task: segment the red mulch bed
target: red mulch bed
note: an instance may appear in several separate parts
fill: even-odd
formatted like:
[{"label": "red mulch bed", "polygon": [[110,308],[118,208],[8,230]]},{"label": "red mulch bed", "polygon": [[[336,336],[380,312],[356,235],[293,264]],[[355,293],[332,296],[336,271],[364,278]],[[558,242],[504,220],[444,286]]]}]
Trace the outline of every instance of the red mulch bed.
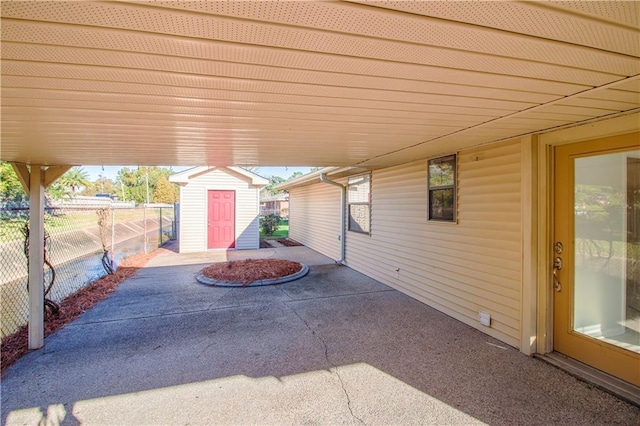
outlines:
[{"label": "red mulch bed", "polygon": [[[70,295],[60,302],[60,312],[56,315],[52,314],[47,310],[44,326],[45,337],[56,332],[104,299],[111,293],[125,280],[131,277],[152,258],[166,249],[158,249],[151,253],[134,255],[123,260],[114,274],[106,276],[94,281],[85,287]],[[7,368],[28,352],[28,326],[24,325],[16,332],[3,338],[0,344],[0,375],[4,374]]]},{"label": "red mulch bed", "polygon": [[279,239],[278,242],[283,245],[288,247],[299,246],[303,246],[303,244],[302,244],[290,239]]},{"label": "red mulch bed", "polygon": [[202,274],[206,277],[213,280],[243,283],[247,284],[259,280],[279,278],[293,274],[300,271],[303,267],[300,263],[288,260],[278,259],[249,259],[244,260],[216,263],[202,270]]}]

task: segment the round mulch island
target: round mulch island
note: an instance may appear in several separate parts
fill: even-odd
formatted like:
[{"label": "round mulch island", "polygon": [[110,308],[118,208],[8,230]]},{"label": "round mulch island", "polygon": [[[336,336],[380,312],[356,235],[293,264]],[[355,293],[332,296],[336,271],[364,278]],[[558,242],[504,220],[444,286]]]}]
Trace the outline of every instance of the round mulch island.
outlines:
[{"label": "round mulch island", "polygon": [[278,284],[292,281],[300,278],[306,275],[309,270],[308,266],[297,262],[281,259],[249,259],[245,260],[233,261],[220,263],[216,263],[201,270],[196,276],[196,280],[200,283],[213,286],[228,287],[238,287],[261,286]]}]

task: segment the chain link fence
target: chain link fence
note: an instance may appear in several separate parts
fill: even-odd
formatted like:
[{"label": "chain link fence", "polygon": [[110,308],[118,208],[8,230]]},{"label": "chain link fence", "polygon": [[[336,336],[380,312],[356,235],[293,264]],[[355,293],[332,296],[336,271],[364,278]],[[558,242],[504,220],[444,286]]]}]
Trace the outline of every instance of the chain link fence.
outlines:
[{"label": "chain link fence", "polygon": [[[45,299],[58,302],[94,280],[107,274],[110,267],[114,268],[124,257],[153,250],[176,236],[174,205],[150,205],[137,207],[126,203],[113,203],[109,200],[97,200],[93,199],[51,204],[45,208],[45,259],[44,272]],[[11,334],[28,322],[28,264],[27,260],[29,211],[28,205],[0,205],[0,337]]]}]

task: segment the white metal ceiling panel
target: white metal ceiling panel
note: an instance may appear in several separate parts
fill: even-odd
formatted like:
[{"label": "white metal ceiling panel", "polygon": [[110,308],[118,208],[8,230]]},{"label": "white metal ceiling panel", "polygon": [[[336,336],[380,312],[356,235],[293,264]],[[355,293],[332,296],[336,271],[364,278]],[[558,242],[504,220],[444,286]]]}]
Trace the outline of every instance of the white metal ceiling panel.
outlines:
[{"label": "white metal ceiling panel", "polygon": [[[581,68],[588,56],[592,62],[591,66],[599,71],[616,73],[624,69],[628,70],[625,75],[637,74],[638,65],[632,58],[604,51],[596,53],[587,48],[582,49],[549,39],[527,36],[516,33],[507,34],[494,28],[476,26],[458,22],[444,21],[433,17],[390,13],[379,9],[341,2],[285,2],[281,4],[274,2],[202,2],[148,1],[143,3],[230,17],[284,24],[288,26],[319,29],[344,34],[358,34],[382,40],[394,40],[430,46],[443,47],[461,52],[470,51],[505,57],[515,57],[540,62],[548,62]],[[514,13],[509,2],[496,2],[482,5],[493,9],[493,17],[499,16],[505,19],[524,18],[529,22],[533,14],[530,10]],[[640,50],[640,40],[631,38],[630,42],[636,55]],[[552,17],[546,21],[548,26],[558,26]],[[466,2],[458,2],[457,8],[470,7]],[[593,26],[583,29],[589,33],[593,33]],[[556,29],[568,32],[565,26]],[[477,6],[471,5],[472,10],[477,11]],[[419,4],[430,2],[413,2]]]},{"label": "white metal ceiling panel", "polygon": [[423,93],[415,91],[396,91],[373,88],[366,88],[314,85],[250,79],[243,79],[162,72],[88,66],[70,66],[62,64],[50,64],[5,60],[2,65],[2,72],[8,76],[18,75],[23,76],[90,81],[107,82],[114,84],[129,84],[168,87],[178,90],[182,88],[192,88],[216,91],[224,91],[265,94],[273,93],[312,97],[321,97],[385,101],[411,103],[444,105],[483,108],[510,111],[515,111],[537,105],[535,103],[522,101],[512,101],[489,98],[440,94]]},{"label": "white metal ceiling panel", "polygon": [[57,46],[77,47],[81,45],[96,51],[105,50],[116,55],[128,52],[139,55],[140,65],[145,59],[144,53],[161,55],[154,60],[166,63],[174,58],[178,63],[185,59],[209,60],[223,64],[229,62],[271,67],[313,71],[323,71],[339,74],[386,77],[417,81],[425,81],[517,90],[546,94],[569,95],[592,87],[588,85],[491,73],[477,73],[469,70],[430,66],[365,58],[334,55],[318,52],[309,52],[254,45],[250,47],[244,44],[161,35],[131,32],[121,32],[111,29],[8,20],[1,26],[4,39],[35,46],[42,44],[46,47]]},{"label": "white metal ceiling panel", "polygon": [[524,34],[544,39],[591,47],[606,51],[638,56],[640,48],[640,39],[638,29],[640,25],[640,3],[636,1],[558,1],[520,2],[510,1],[478,2],[410,1],[369,1],[347,0],[379,7],[439,18],[444,20],[469,23],[483,27],[498,29],[518,34]]},{"label": "white metal ceiling panel", "polygon": [[68,65],[78,64],[127,69],[173,73],[200,76],[213,76],[245,80],[272,81],[307,84],[317,86],[329,86],[374,89],[389,91],[440,94],[502,100],[517,100],[534,103],[544,103],[557,99],[557,95],[512,89],[488,88],[476,86],[467,81],[463,84],[453,84],[441,82],[430,82],[413,79],[400,79],[319,71],[276,68],[268,66],[207,61],[200,59],[182,58],[178,61],[156,56],[139,54],[67,47],[29,45],[12,43],[4,43],[1,55],[5,61],[12,60],[24,62],[45,60],[52,63]]},{"label": "white metal ceiling panel", "polygon": [[[590,65],[583,61],[583,66],[548,63],[536,60],[517,59],[513,56],[488,54],[467,50],[418,44],[380,38],[274,24],[270,22],[251,21],[210,15],[196,14],[149,7],[142,7],[123,3],[55,2],[8,2],[3,8],[3,16],[14,18],[34,17],[39,20],[113,28],[131,31],[137,31],[258,45],[351,56],[472,70],[482,72],[494,72],[536,78],[545,75],[555,80],[594,85],[603,84],[609,81],[615,76],[627,76],[638,72],[638,65],[630,58],[620,57],[621,62],[614,61],[613,67],[603,71],[597,69],[602,60],[592,60],[600,55],[601,51],[592,51]],[[506,34],[503,43],[510,39]],[[310,8],[316,2],[309,2]],[[576,47],[576,51],[583,47]]]},{"label": "white metal ceiling panel", "polygon": [[640,41],[636,6],[626,2],[543,2],[264,2],[260,1],[198,2],[32,2],[6,1],[2,3],[1,117],[2,133],[1,159],[26,163],[63,164],[286,165],[385,166],[484,143],[636,110],[639,105]]}]

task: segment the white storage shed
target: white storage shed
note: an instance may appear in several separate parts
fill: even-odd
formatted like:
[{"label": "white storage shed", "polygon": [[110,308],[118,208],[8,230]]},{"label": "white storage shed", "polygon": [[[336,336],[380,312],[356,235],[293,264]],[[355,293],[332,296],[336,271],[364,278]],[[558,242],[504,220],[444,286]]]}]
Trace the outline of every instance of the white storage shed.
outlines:
[{"label": "white storage shed", "polygon": [[268,180],[240,167],[203,167],[189,169],[171,176],[170,181],[180,185],[179,251],[182,253],[203,251],[217,249],[259,249],[259,193],[261,188],[268,184]]}]

